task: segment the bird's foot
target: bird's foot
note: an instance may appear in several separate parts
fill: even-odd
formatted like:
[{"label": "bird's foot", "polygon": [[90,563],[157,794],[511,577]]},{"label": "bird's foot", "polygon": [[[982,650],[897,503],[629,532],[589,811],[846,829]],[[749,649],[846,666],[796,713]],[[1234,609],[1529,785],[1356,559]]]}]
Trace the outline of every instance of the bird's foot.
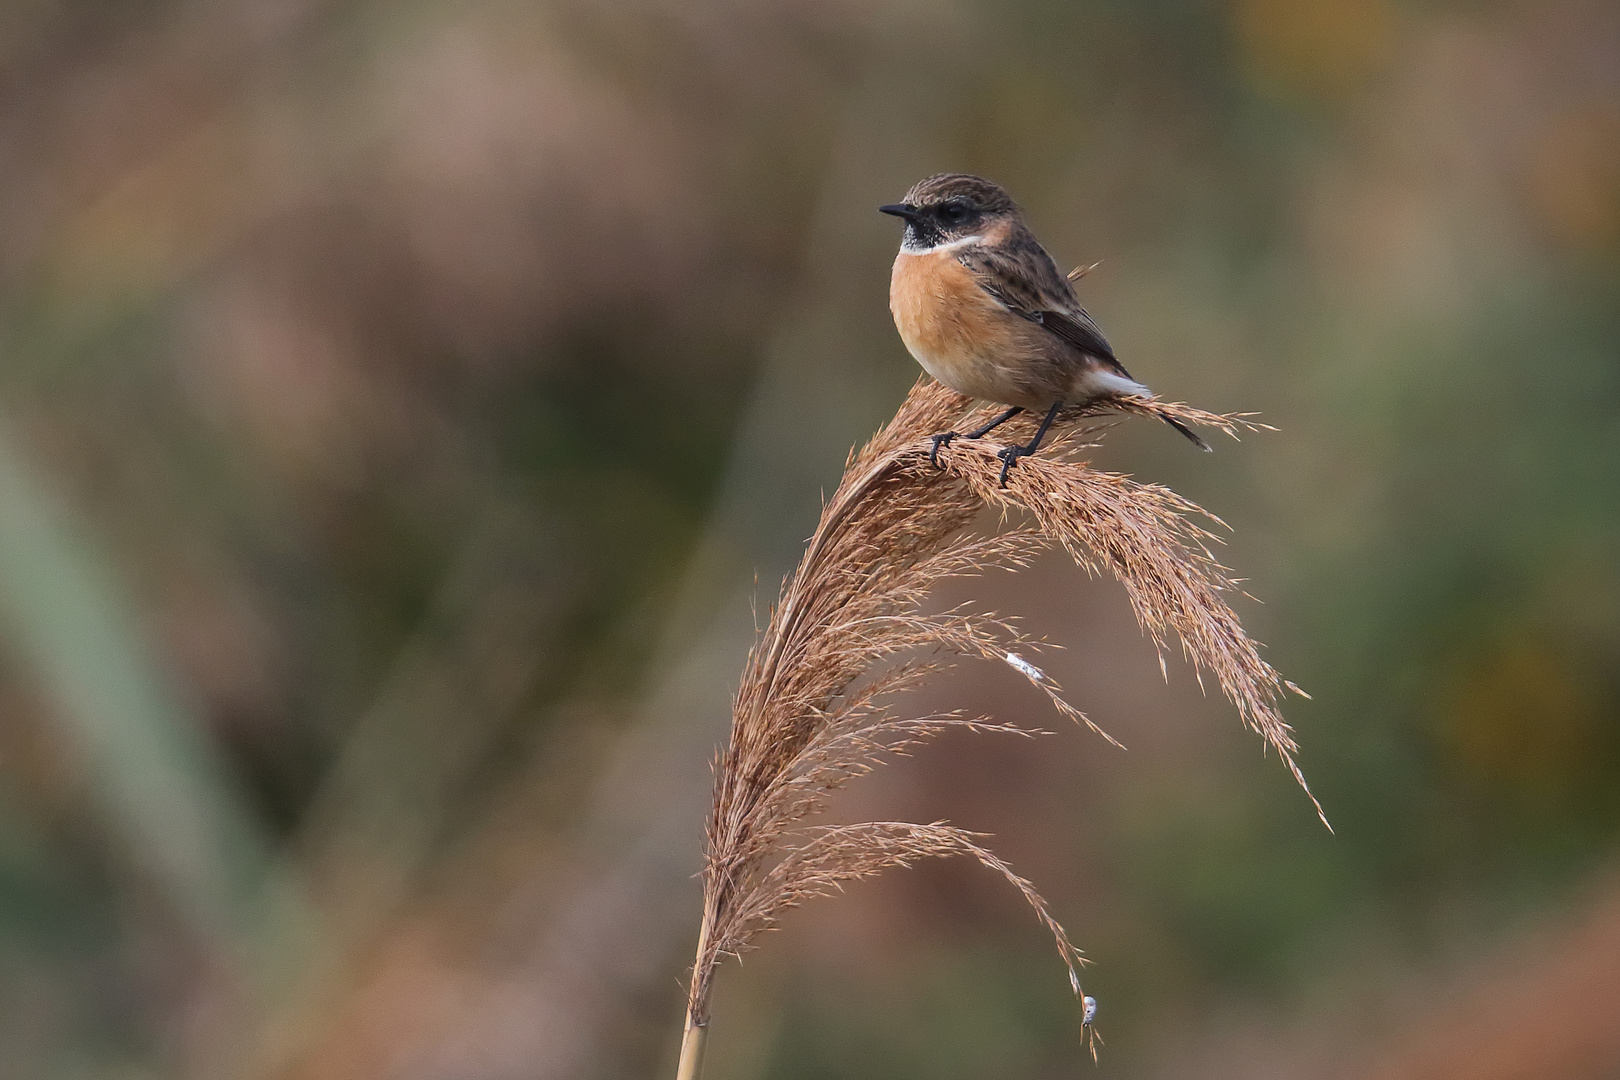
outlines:
[{"label": "bird's foot", "polygon": [[952,440],[959,434],[953,430],[931,436],[932,446],[929,458],[930,464],[939,469],[938,454],[942,448],[949,445]]},{"label": "bird's foot", "polygon": [[1023,446],[1015,445],[1009,445],[998,451],[997,455],[1004,463],[1000,472],[999,486],[1005,488],[1009,473],[1021,457],[1032,456],[1035,451]]}]

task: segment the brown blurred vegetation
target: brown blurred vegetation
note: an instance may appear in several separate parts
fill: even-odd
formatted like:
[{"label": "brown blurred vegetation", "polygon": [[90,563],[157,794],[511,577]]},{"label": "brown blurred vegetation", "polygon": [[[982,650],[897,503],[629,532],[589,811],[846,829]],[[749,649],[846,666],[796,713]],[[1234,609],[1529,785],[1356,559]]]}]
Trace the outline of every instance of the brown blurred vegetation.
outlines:
[{"label": "brown blurred vegetation", "polygon": [[[1129,754],[1069,731],[1039,747],[950,738],[834,810],[985,829],[1089,952],[1111,1076],[1610,1076],[1620,1069],[1616,859],[1620,838],[1620,12],[1596,0],[1470,4],[1387,0],[688,2],[240,0],[13,0],[0,11],[0,1072],[37,1077],[642,1077],[670,1067],[693,934],[708,761],[752,633],[751,596],[774,596],[849,448],[892,412],[914,375],[883,307],[894,225],[874,212],[927,172],[970,168],[1007,184],[1065,263],[1102,262],[1080,291],[1132,370],[1166,395],[1217,410],[1255,409],[1281,430],[1204,457],[1150,423],[1125,423],[1098,461],[1180,489],[1236,526],[1227,560],[1268,604],[1243,609],[1276,666],[1316,696],[1290,712],[1336,835],[1174,665],[1167,687],[1119,592],[1056,560],[947,591],[1010,612],[1069,649],[1047,666]],[[1078,1016],[1017,901],[962,867],[910,870],[796,914],[749,964],[718,977],[712,1078],[1071,1076],[1080,1066]],[[966,670],[922,691],[928,702],[1043,724],[1045,706],[1007,671]]]}]

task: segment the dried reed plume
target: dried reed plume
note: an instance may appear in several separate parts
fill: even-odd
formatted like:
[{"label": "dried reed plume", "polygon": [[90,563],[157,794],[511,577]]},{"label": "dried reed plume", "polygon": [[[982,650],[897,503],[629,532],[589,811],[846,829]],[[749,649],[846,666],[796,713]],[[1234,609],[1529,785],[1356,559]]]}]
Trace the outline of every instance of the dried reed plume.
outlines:
[{"label": "dried reed plume", "polygon": [[[852,458],[745,668],[735,699],[729,745],[717,760],[713,810],[707,826],[703,917],[690,988],[679,1080],[695,1078],[704,1037],[713,971],[722,955],[738,955],[788,909],[889,868],[936,856],[966,855],[1001,875],[1021,892],[1052,936],[1078,996],[1080,955],[1033,886],[979,843],[983,836],[948,825],[881,822],[813,827],[803,825],[841,785],[950,728],[1033,736],[1030,729],[957,714],[907,718],[892,712],[893,697],[961,656],[1006,662],[1046,695],[1058,712],[1103,733],[1063,699],[1055,683],[1017,651],[1034,646],[1005,619],[960,608],[930,615],[922,603],[937,581],[994,566],[1024,566],[1041,549],[1058,544],[1092,574],[1107,569],[1125,586],[1139,622],[1162,656],[1172,632],[1200,675],[1210,673],[1250,727],[1275,749],[1303,788],[1293,737],[1277,706],[1287,683],[1262,658],[1221,595],[1235,586],[1209,550],[1214,537],[1198,520],[1221,524],[1176,493],[1065,459],[1096,431],[1067,416],[1041,455],[1021,460],[1001,488],[995,442],[957,439],[930,465],[930,434],[972,426],[969,400],[926,378],[918,382],[893,420]],[[1257,424],[1160,401],[1128,401],[1106,408],[1212,427],[1233,434]],[[1021,512],[1025,523],[986,537],[967,531],[985,509]],[[1020,417],[1017,428],[1004,438],[1026,440],[1030,420]]]}]

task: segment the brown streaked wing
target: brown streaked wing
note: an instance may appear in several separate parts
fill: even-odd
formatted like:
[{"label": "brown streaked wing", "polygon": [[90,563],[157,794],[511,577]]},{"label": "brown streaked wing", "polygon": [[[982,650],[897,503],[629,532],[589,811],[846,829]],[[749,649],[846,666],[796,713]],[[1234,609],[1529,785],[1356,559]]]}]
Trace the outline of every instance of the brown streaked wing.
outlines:
[{"label": "brown streaked wing", "polygon": [[1050,256],[1027,231],[1018,230],[1000,245],[971,247],[960,252],[957,259],[973,273],[980,287],[1016,313],[1039,324],[1058,337],[1090,355],[1118,367],[1117,357],[1097,326],[1079,304],[1068,281],[1058,271]]},{"label": "brown streaked wing", "polygon": [[1046,329],[1090,355],[1107,362],[1114,367],[1120,367],[1110,345],[1102,335],[1100,330],[1082,308],[1077,307],[1071,312],[1046,310],[1034,313],[1034,318]]}]

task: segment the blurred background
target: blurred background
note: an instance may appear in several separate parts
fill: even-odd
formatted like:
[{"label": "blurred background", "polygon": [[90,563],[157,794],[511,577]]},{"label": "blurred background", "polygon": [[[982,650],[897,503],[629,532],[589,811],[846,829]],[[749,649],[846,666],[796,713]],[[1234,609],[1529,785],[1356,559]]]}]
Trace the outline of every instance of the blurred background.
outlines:
[{"label": "blurred background", "polygon": [[[1600,0],[1470,3],[1447,0],[620,0],[6,0],[0,28],[0,1073],[15,1077],[480,1080],[673,1076],[712,755],[751,636],[854,444],[890,415],[917,374],[888,321],[885,287],[899,228],[874,210],[932,171],[975,170],[1007,185],[1064,266],[1102,261],[1079,291],[1132,371],[1167,396],[1217,410],[1255,410],[1281,430],[1197,455],[1162,425],[1122,423],[1094,460],[1192,496],[1235,527],[1224,557],[1260,600],[1239,610],[1276,665],[1315,696],[1289,705],[1332,835],[1273,758],[1173,658],[1166,683],[1119,590],[1058,558],[950,588],[1068,647],[1046,665],[1129,753],[1076,729],[1031,743],[954,737],[848,790],[836,812],[963,824],[1038,883],[1094,964],[1103,1064],[1084,1060],[1078,1011],[1042,931],[1005,883],[966,864],[902,870],[801,911],[718,980],[709,1080],[851,1078],[1620,1077],[1620,8]],[[1054,727],[1042,700],[1009,671],[969,665],[925,688],[922,703]]]}]

